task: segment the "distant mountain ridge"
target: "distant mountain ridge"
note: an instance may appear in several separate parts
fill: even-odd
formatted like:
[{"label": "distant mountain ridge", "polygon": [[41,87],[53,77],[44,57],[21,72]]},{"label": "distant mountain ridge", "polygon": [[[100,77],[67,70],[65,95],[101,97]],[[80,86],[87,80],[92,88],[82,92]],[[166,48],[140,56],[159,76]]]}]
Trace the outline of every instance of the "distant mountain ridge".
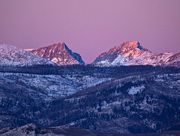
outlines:
[{"label": "distant mountain ridge", "polygon": [[65,43],[57,43],[49,46],[36,49],[33,49],[29,51],[36,55],[40,56],[40,57],[48,59],[55,63],[59,65],[66,65],[81,64],[85,64],[85,62],[84,62],[79,54],[74,52],[70,49],[68,47]]},{"label": "distant mountain ridge", "polygon": [[53,65],[54,63],[48,60],[33,54],[33,53],[26,51],[22,49],[20,49],[14,46],[5,44],[0,44],[0,65],[17,66],[25,66],[36,65],[40,65],[44,64]]},{"label": "distant mountain ridge", "polygon": [[[48,64],[67,65],[84,65],[85,63],[80,55],[80,54],[74,52],[64,43],[56,43],[49,46],[39,48],[35,49],[19,49],[14,46],[3,44],[0,45],[0,65],[17,65],[21,66],[28,65],[44,65]],[[180,53],[175,53],[177,54],[166,52],[168,53],[159,53],[159,54],[151,52],[151,51],[145,48],[137,41],[128,41],[130,42],[125,42],[119,46],[116,46],[105,52],[101,54],[90,64],[92,65],[104,67],[102,66],[121,66],[138,65],[169,66],[173,66],[180,67]]]},{"label": "distant mountain ridge", "polygon": [[162,53],[156,54],[145,48],[137,41],[128,41],[130,42],[125,42],[119,46],[112,48],[108,51],[101,54],[96,58],[92,64],[98,66],[113,66],[130,65],[178,65],[180,61],[180,53],[175,54],[171,53]]}]

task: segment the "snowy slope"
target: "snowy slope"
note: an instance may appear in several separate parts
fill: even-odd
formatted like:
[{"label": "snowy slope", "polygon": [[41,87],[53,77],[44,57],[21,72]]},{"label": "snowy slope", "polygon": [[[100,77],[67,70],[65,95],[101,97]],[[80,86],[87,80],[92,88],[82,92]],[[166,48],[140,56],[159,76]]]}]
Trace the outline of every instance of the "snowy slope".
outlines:
[{"label": "snowy slope", "polygon": [[[180,123],[180,72],[179,68],[143,66],[119,67],[97,67],[78,65],[76,66],[64,66],[60,67],[56,66],[46,66],[22,67],[15,69],[12,67],[8,69],[4,69],[4,67],[0,67],[0,129],[6,128],[13,128],[32,123],[44,128],[56,126],[63,127],[75,127],[89,129],[95,131],[114,133],[139,133],[160,132],[163,130],[168,130]],[[0,130],[0,136],[2,131]]]},{"label": "snowy slope", "polygon": [[175,54],[168,59],[167,64],[173,66],[180,67],[180,53],[177,53]]},{"label": "snowy slope", "polygon": [[47,64],[54,64],[54,63],[48,60],[35,55],[31,53],[21,49],[19,49],[16,47],[11,45],[1,44],[0,47],[0,65],[5,65],[22,66],[30,65]]},{"label": "snowy slope", "polygon": [[11,86],[15,85],[14,86],[13,88],[20,86],[22,86],[20,88],[24,87],[37,91],[35,92],[44,99],[49,100],[50,100],[53,98],[63,97],[68,96],[86,88],[93,86],[109,80],[112,78],[99,78],[91,76],[86,75],[82,76],[78,75],[45,75],[29,74],[9,73],[1,73],[0,71],[0,81],[1,81],[0,85],[4,85],[10,83],[11,83]]},{"label": "snowy slope", "polygon": [[129,41],[131,42],[126,42],[119,46],[112,48],[108,51],[103,53],[99,56],[97,57],[93,63],[94,65],[103,66],[111,66],[128,65],[169,65],[173,63],[173,64],[180,61],[180,59],[179,54],[167,53],[163,53],[157,54],[150,51],[142,46],[141,45],[138,41]]},{"label": "snowy slope", "polygon": [[49,46],[36,49],[32,50],[29,50],[36,55],[41,56],[39,57],[47,58],[57,64],[61,65],[65,65],[80,64],[84,64],[84,62],[79,54],[78,54],[74,52],[70,49],[69,49],[65,43],[56,43],[58,44],[54,44]]}]

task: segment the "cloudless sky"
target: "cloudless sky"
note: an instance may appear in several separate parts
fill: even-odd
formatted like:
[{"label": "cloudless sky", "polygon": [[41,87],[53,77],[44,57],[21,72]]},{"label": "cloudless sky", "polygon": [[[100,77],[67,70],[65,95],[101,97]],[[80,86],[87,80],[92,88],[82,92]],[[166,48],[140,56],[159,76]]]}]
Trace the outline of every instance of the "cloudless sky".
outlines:
[{"label": "cloudless sky", "polygon": [[122,42],[134,40],[138,40],[146,48],[155,52],[180,52],[180,0],[0,0],[0,43],[6,43],[14,45],[21,48],[36,48],[50,45],[57,42],[64,42],[74,51],[80,53],[83,58],[87,63],[91,62],[101,53],[114,46],[120,45]]}]

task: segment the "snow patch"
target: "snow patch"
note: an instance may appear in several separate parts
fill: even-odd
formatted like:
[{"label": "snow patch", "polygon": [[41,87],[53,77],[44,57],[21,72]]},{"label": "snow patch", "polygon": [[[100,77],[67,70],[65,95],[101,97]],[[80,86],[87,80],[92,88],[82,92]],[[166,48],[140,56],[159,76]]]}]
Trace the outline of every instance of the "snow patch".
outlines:
[{"label": "snow patch", "polygon": [[110,62],[107,60],[103,60],[99,62],[95,65],[99,65],[108,66],[110,65]]},{"label": "snow patch", "polygon": [[135,87],[131,87],[128,91],[129,96],[130,95],[134,95],[138,93],[141,93],[145,88],[143,85],[141,86]]},{"label": "snow patch", "polygon": [[120,55],[110,64],[114,65],[121,64],[122,65],[126,65],[128,60],[128,59],[124,57],[121,55]]}]

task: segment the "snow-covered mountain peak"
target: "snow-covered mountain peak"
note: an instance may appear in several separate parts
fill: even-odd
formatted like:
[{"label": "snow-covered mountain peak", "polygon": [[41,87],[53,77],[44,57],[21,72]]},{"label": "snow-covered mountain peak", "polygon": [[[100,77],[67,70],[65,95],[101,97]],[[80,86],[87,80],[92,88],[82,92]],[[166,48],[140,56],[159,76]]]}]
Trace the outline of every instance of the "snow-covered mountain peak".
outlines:
[{"label": "snow-covered mountain peak", "polygon": [[151,52],[143,47],[138,41],[128,41],[123,43],[119,46],[116,46],[112,48],[108,51],[103,53],[97,57],[93,64],[103,66],[125,65],[129,65],[128,62],[128,61],[138,57],[144,54],[151,54]]},{"label": "snow-covered mountain peak", "polygon": [[167,65],[172,64],[172,63],[177,65],[180,61],[179,57],[180,55],[171,53],[162,53],[156,54],[145,48],[137,41],[129,41],[121,44],[121,46],[116,46],[112,48],[108,51],[103,53],[97,57],[93,63],[94,65],[101,66],[111,66],[128,65]]},{"label": "snow-covered mountain peak", "polygon": [[36,49],[30,51],[33,53],[41,57],[46,58],[50,60],[59,65],[65,65],[80,64],[84,64],[84,62],[79,54],[78,54],[74,52],[63,42],[64,43],[56,43],[49,46],[43,47]]},{"label": "snow-covered mountain peak", "polygon": [[0,65],[14,65],[18,66],[33,65],[51,64],[55,64],[54,63],[48,60],[35,55],[30,52],[26,51],[22,49],[20,49],[14,46],[5,44],[0,44]]},{"label": "snow-covered mountain peak", "polygon": [[120,45],[121,46],[116,46],[112,48],[108,51],[101,54],[99,57],[102,57],[109,54],[119,54],[117,55],[121,54],[124,54],[125,56],[134,55],[136,56],[145,52],[149,52],[150,54],[150,51],[142,46],[140,43],[141,42],[135,41],[127,41],[129,42],[125,42]]}]

